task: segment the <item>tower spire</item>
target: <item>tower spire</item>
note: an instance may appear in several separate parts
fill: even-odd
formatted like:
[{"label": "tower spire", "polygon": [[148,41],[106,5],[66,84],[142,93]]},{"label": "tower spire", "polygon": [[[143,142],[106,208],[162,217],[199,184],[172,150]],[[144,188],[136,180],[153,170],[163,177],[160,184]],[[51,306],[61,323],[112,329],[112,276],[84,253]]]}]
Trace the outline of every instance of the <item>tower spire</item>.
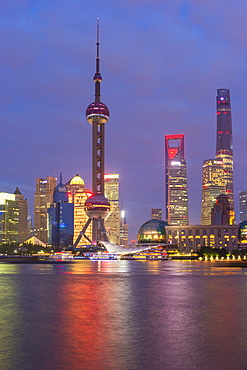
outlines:
[{"label": "tower spire", "polygon": [[97,22],[96,37],[96,71],[94,76],[95,88],[95,102],[100,102],[100,84],[102,80],[102,77],[100,71],[100,66],[99,47],[100,46],[99,39],[99,18],[97,18]]}]

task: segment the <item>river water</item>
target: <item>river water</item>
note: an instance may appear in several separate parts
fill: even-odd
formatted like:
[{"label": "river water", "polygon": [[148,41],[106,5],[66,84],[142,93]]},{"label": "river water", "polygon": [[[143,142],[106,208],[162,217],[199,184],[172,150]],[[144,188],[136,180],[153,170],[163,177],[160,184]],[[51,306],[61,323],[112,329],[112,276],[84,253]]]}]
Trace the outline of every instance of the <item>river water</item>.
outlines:
[{"label": "river water", "polygon": [[247,268],[237,268],[217,267],[211,262],[160,261],[127,261],[81,261],[70,264],[53,265],[49,264],[0,264],[0,370],[30,369],[39,370],[118,369],[125,370],[154,369],[181,370],[185,369],[210,370],[247,369]]}]

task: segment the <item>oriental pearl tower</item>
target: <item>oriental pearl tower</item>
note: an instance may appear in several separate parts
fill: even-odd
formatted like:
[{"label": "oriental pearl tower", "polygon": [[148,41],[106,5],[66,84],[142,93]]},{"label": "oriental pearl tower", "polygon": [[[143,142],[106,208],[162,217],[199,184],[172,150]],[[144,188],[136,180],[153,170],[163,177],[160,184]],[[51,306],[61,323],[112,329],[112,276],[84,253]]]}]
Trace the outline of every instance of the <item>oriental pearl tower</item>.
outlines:
[{"label": "oriental pearl tower", "polygon": [[[88,106],[86,110],[86,116],[87,120],[92,126],[92,187],[93,195],[88,198],[85,203],[85,210],[88,217],[89,217],[86,223],[76,241],[73,247],[77,246],[82,236],[86,237],[93,244],[97,244],[98,240],[108,241],[108,239],[104,224],[104,219],[110,211],[110,204],[108,200],[104,195],[104,173],[105,151],[105,123],[107,123],[109,118],[109,110],[107,106],[100,101],[100,86],[102,79],[100,71],[99,42],[99,19],[97,19],[96,57],[96,71],[94,76],[95,88],[95,101]],[[92,242],[85,234],[86,230],[92,221]]]}]

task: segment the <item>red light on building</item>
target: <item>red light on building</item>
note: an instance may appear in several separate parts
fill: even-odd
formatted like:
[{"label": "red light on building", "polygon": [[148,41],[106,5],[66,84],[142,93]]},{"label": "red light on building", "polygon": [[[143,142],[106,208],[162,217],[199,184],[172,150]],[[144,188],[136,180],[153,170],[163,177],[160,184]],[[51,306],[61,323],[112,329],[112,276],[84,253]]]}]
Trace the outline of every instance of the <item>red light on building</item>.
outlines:
[{"label": "red light on building", "polygon": [[176,135],[165,135],[165,148],[166,160],[171,159],[172,159],[178,154],[176,153],[180,152],[184,158],[184,134],[178,134]]}]

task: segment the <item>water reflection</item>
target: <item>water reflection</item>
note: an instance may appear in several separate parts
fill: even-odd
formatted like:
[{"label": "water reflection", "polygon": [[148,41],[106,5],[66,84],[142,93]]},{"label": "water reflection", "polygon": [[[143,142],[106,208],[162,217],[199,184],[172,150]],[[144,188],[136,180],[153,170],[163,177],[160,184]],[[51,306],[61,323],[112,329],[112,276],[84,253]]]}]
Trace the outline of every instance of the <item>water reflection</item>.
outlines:
[{"label": "water reflection", "polygon": [[247,322],[245,313],[247,301],[246,269],[218,268],[211,263],[156,261],[84,261],[73,264],[63,265],[14,265],[0,264],[0,317],[1,331],[0,368],[13,370],[18,369],[141,369],[244,369],[246,364]]}]

